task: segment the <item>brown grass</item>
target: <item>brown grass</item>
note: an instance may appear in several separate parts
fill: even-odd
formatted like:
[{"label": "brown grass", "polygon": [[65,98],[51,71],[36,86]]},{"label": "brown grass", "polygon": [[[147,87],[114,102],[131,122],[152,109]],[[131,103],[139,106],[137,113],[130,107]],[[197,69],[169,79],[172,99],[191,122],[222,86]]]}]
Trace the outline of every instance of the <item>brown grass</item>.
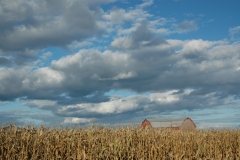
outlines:
[{"label": "brown grass", "polygon": [[102,128],[74,129],[68,129],[64,128],[60,129],[55,128],[51,129],[43,126],[39,128],[29,127],[20,128],[13,125],[9,125],[0,127],[0,159],[16,159],[20,160],[28,159],[49,160],[64,159],[68,160],[87,159],[91,160],[94,159],[148,159],[146,160],[155,159],[226,159],[240,159],[240,130],[220,130],[198,131],[190,132],[172,131],[166,130],[162,131],[158,130],[152,130],[146,131],[130,127],[113,129],[106,127]]}]

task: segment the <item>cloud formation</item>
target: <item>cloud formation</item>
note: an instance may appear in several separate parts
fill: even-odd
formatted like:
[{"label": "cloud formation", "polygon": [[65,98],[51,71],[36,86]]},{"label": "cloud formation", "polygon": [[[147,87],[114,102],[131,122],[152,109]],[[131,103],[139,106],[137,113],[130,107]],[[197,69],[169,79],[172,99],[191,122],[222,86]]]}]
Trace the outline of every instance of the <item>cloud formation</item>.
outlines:
[{"label": "cloud formation", "polygon": [[[34,1],[18,0],[14,3],[9,3],[5,0],[1,0],[0,5],[0,92],[0,105],[10,102],[21,101],[23,106],[49,112],[53,115],[45,114],[38,116],[22,111],[22,115],[12,114],[7,111],[1,112],[2,117],[1,121],[6,121],[13,117],[17,121],[22,122],[23,117],[26,116],[36,121],[55,122],[59,121],[66,124],[88,123],[94,120],[104,123],[108,122],[117,123],[133,121],[137,121],[148,116],[152,117],[184,110],[192,111],[220,107],[239,108],[238,102],[240,97],[239,87],[240,83],[240,46],[238,42],[232,43],[226,39],[222,40],[187,39],[168,38],[172,34],[184,34],[201,29],[195,20],[183,20],[178,23],[174,17],[154,17],[145,9],[154,4],[152,0],[146,0],[132,8],[125,9],[113,7],[107,10],[102,6],[113,3],[113,0],[95,0],[41,1]],[[106,94],[114,90],[135,93],[130,96]],[[55,58],[60,54],[52,51],[54,47],[63,49],[70,54]],[[229,33],[232,38],[238,34],[239,26],[230,29]]]},{"label": "cloud formation", "polygon": [[[58,60],[52,61],[50,67],[40,68],[33,71],[22,68],[18,69],[4,68],[0,70],[1,77],[0,81],[1,87],[1,101],[12,100],[18,98],[23,98],[30,101],[24,105],[52,111],[56,115],[62,117],[91,118],[92,114],[97,119],[107,119],[120,114],[129,113],[139,113],[139,117],[143,112],[152,113],[187,109],[188,110],[202,109],[208,107],[219,107],[222,103],[227,104],[230,97],[231,102],[236,103],[233,97],[239,98],[240,94],[238,89],[240,73],[239,64],[239,55],[240,47],[236,44],[229,44],[223,41],[190,40],[186,41],[166,40],[166,43],[162,43],[151,46],[146,46],[142,45],[142,48],[132,50],[112,51],[101,52],[97,50],[82,50],[75,54],[64,57]],[[126,90],[138,92],[153,92],[148,96],[132,96],[127,98],[121,97],[109,97],[103,94],[111,90]],[[224,50],[231,51],[231,58]],[[173,50],[175,47],[182,48],[178,51]],[[70,122],[70,119],[66,119],[65,122]]]},{"label": "cloud formation", "polygon": [[11,66],[27,65],[33,65],[32,62],[38,58],[38,52],[46,48],[57,47],[65,48],[75,41],[81,41],[93,35],[101,35],[106,29],[102,22],[101,17],[104,13],[102,9],[98,6],[101,4],[110,3],[114,0],[89,1],[85,0],[71,0],[67,1],[61,0],[58,1],[54,0],[34,1],[18,0],[13,3],[10,3],[6,0],[2,0],[0,3],[1,8],[0,13],[0,54],[6,58],[11,59]]},{"label": "cloud formation", "polygon": [[229,31],[232,41],[233,40],[238,37],[239,37],[240,33],[240,26],[235,26],[237,27],[230,28]]}]

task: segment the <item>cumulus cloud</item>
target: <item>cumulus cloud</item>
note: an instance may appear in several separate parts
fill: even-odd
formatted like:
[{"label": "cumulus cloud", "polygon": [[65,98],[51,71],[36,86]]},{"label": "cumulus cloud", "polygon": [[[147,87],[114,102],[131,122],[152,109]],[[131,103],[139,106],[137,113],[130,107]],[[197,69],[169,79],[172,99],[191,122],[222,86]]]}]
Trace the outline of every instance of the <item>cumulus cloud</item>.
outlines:
[{"label": "cumulus cloud", "polygon": [[[240,74],[239,69],[239,45],[218,41],[189,40],[185,41],[173,40],[167,40],[166,47],[158,46],[135,50],[129,53],[108,51],[102,52],[95,50],[83,50],[75,54],[64,57],[59,60],[53,61],[49,68],[43,68],[25,73],[25,77],[18,77],[16,73],[24,70],[17,70],[7,71],[9,77],[15,75],[15,79],[23,78],[19,84],[17,93],[16,90],[7,88],[1,92],[2,97],[13,96],[15,92],[15,97],[24,97],[30,100],[30,101],[24,105],[52,111],[56,117],[65,117],[63,123],[88,123],[93,116],[99,123],[108,121],[121,122],[123,118],[134,121],[133,114],[137,117],[144,117],[146,112],[152,116],[161,114],[170,111],[203,109],[203,108],[227,106],[237,106],[236,98],[240,95],[237,88]],[[103,94],[112,89],[119,90],[124,89],[137,92],[153,92],[149,96],[111,97],[109,98]],[[1,77],[1,84],[7,84],[2,86],[8,86],[6,76]],[[231,51],[231,58],[225,54],[224,50]],[[173,51],[174,47],[182,48],[177,52]],[[2,69],[0,74],[4,75],[6,69]],[[31,100],[32,99],[44,99],[42,100]],[[193,53],[195,56],[188,55]]]},{"label": "cumulus cloud", "polygon": [[[23,68],[0,68],[1,100],[13,99],[19,97],[36,98],[40,99],[45,98],[49,100],[59,98],[64,94],[70,97],[82,97],[96,93],[96,91],[105,92],[114,89],[125,89],[138,92],[158,91],[171,89],[198,88],[204,88],[207,90],[216,89],[224,93],[228,92],[239,97],[239,91],[234,86],[238,84],[239,70],[239,45],[235,44],[230,44],[220,41],[210,41],[196,40],[180,41],[170,40],[165,43],[149,47],[148,46],[125,53],[124,51],[118,52],[107,51],[103,52],[96,50],[82,50],[75,54],[64,57],[58,60],[53,61],[50,67],[45,67],[34,70]],[[182,48],[177,52],[173,49],[177,46]],[[229,57],[229,52],[232,55]]]},{"label": "cumulus cloud", "polygon": [[90,1],[84,0],[72,0],[66,1],[62,0],[58,1],[34,1],[18,0],[11,3],[6,0],[2,0],[0,3],[1,8],[0,11],[0,44],[1,54],[10,58],[12,58],[12,64],[19,65],[25,65],[38,58],[38,52],[43,49],[50,47],[66,47],[77,41],[81,43],[84,39],[94,35],[94,36],[101,35],[105,29],[100,16],[104,14],[104,12],[99,6],[99,5],[113,2],[113,0]]},{"label": "cumulus cloud", "polygon": [[[88,123],[93,119],[102,122],[122,122],[144,117],[148,114],[153,116],[184,110],[190,111],[204,108],[231,107],[238,107],[237,102],[240,97],[239,86],[240,78],[240,48],[239,43],[230,43],[225,40],[212,41],[201,39],[191,39],[183,40],[162,38],[163,36],[175,33],[185,33],[197,30],[198,26],[195,20],[185,20],[178,24],[174,18],[157,17],[153,18],[144,8],[153,4],[153,0],[146,0],[133,8],[112,8],[106,11],[99,5],[113,2],[113,0],[95,0],[41,1],[34,1],[18,0],[14,3],[4,0],[0,2],[0,87],[0,104],[4,105],[9,101],[21,100],[24,106],[50,112],[54,115],[43,115],[49,123],[53,117],[55,122],[60,121],[65,124]],[[23,116],[27,116],[37,121],[44,121],[42,117],[22,112],[20,116],[9,112],[4,112],[3,120],[9,120],[12,116],[16,121],[21,121]],[[60,47],[72,52],[60,58],[49,47]],[[115,96],[105,94],[112,90],[121,91],[128,91],[135,94],[131,96]],[[239,30],[239,26],[229,29],[230,36],[235,39]],[[42,66],[43,61],[50,63]]]},{"label": "cumulus cloud", "polygon": [[137,30],[132,31],[131,35],[129,36],[119,37],[114,40],[111,44],[112,49],[113,48],[122,49],[134,49],[146,46],[152,46],[162,44],[166,44],[167,42],[163,39],[160,37],[154,37],[154,33],[149,30],[148,28],[149,22],[145,20],[143,20],[136,29]]},{"label": "cumulus cloud", "polygon": [[121,23],[125,21],[129,21],[134,19],[134,18],[139,16],[139,11],[135,10],[125,11],[127,10],[116,8],[112,9],[108,14],[103,15],[103,18],[106,20],[116,23]]},{"label": "cumulus cloud", "polygon": [[109,11],[103,14],[102,18],[105,20],[109,21],[114,24],[120,24],[126,22],[133,21],[137,22],[141,21],[146,18],[151,16],[152,15],[142,9],[143,8],[147,6],[149,6],[153,4],[153,0],[144,0],[144,2],[136,7],[136,8],[125,9],[121,8],[113,8]]},{"label": "cumulus cloud", "polygon": [[[220,108],[224,106],[234,107],[238,107],[237,101],[234,97],[230,97],[220,98],[220,95],[216,92],[210,92],[206,94],[196,94],[197,90],[191,89],[184,90],[173,90],[162,92],[153,93],[148,95],[135,95],[127,97],[117,96],[113,96],[109,101],[97,103],[80,103],[69,105],[60,105],[57,107],[49,107],[55,115],[60,117],[64,117],[64,123],[77,124],[88,124],[93,121],[101,124],[106,122],[111,124],[117,121],[120,122],[126,122],[133,121],[137,118],[141,117],[146,118],[146,113],[152,117],[171,112],[182,110],[187,110],[192,111],[201,109],[205,109],[211,107],[216,108]],[[114,122],[110,121],[114,118]]]},{"label": "cumulus cloud", "polygon": [[101,1],[72,0],[66,1],[28,1],[23,0],[15,2],[16,1],[8,1],[4,0],[0,2],[1,7],[0,26],[0,35],[1,33],[0,42],[0,47],[3,51],[8,52],[13,51],[17,52],[22,51],[26,49],[40,49],[45,47],[54,46],[64,46],[69,45],[72,41],[77,40],[81,40],[85,37],[100,33],[101,29],[102,30],[98,23],[103,12],[97,5],[97,4],[113,2],[111,0]]}]

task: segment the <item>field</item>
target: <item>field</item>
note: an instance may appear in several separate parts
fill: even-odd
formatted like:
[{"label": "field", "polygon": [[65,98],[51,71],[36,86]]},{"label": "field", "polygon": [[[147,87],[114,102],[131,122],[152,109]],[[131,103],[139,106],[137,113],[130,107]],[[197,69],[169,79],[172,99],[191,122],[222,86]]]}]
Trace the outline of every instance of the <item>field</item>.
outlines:
[{"label": "field", "polygon": [[215,130],[187,132],[164,130],[142,130],[138,128],[129,127],[121,128],[99,127],[91,127],[87,129],[75,128],[49,128],[42,126],[38,128],[35,128],[31,126],[19,128],[14,125],[7,125],[0,127],[0,159],[14,159],[51,160],[62,159],[66,160],[103,159],[148,159],[216,159],[240,159],[240,130]]}]

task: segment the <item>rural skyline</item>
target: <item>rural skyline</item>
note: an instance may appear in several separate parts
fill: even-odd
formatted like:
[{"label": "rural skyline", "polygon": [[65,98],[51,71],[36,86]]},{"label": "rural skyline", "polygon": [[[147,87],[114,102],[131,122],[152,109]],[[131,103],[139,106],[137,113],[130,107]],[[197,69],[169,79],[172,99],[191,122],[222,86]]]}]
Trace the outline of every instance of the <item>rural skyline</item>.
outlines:
[{"label": "rural skyline", "polygon": [[216,128],[227,127],[240,128],[240,21],[239,0],[209,0],[141,0],[137,1],[123,0],[12,0],[0,0],[0,124],[12,123],[25,124],[69,125],[76,124],[84,125],[93,122],[103,124],[112,124],[140,123],[147,118],[173,118],[190,117],[196,124],[198,128],[212,127]]}]

